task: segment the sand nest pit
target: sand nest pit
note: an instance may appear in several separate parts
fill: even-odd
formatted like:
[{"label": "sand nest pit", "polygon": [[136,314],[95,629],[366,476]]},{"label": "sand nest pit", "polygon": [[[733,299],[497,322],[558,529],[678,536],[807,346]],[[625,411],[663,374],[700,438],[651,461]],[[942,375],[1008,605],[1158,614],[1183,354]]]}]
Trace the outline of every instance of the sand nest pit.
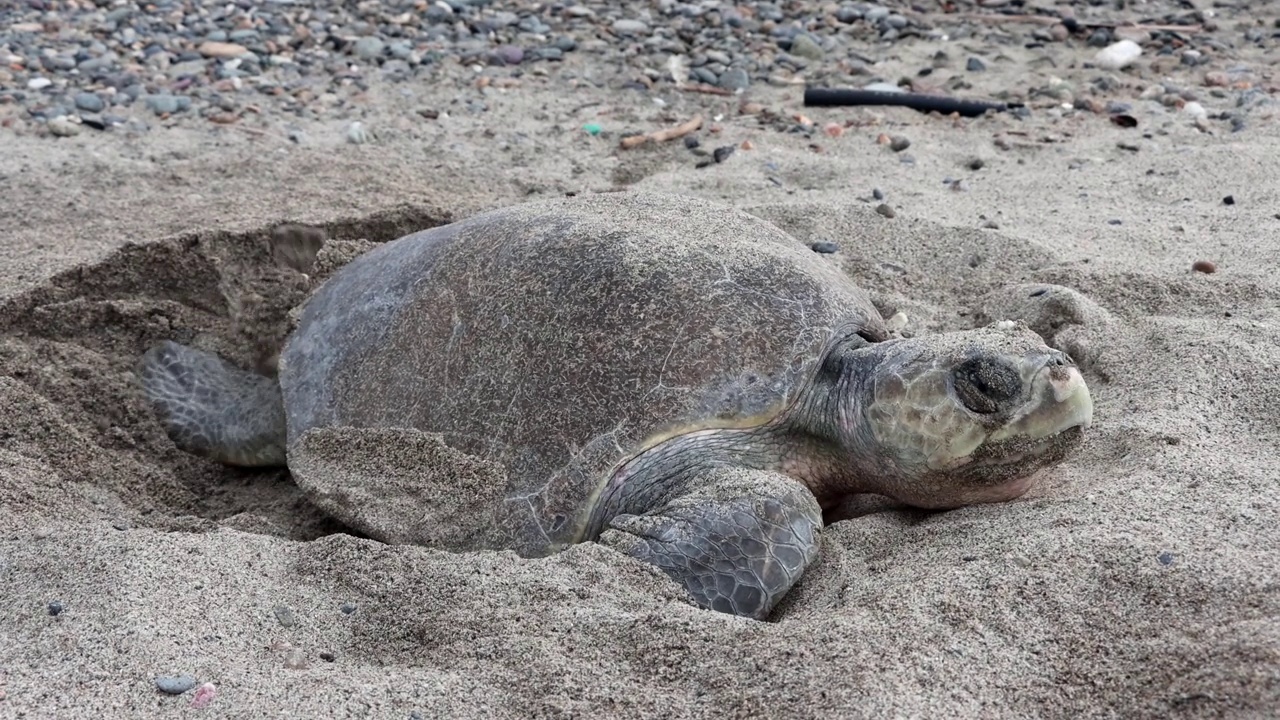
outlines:
[{"label": "sand nest pit", "polygon": [[72,505],[89,505],[116,523],[167,529],[210,530],[218,524],[295,539],[311,538],[341,528],[311,506],[283,471],[250,471],[231,468],[178,451],[167,437],[141,392],[132,370],[142,353],[157,341],[172,340],[213,352],[244,368],[273,374],[275,355],[291,327],[290,314],[326,276],[374,244],[445,222],[416,208],[406,207],[314,227],[282,223],[246,233],[203,231],[123,246],[100,262],[66,271],[0,305],[0,408],[11,420],[3,459],[17,467],[43,457],[48,484],[34,489],[0,479],[0,501],[26,519],[57,515]]}]

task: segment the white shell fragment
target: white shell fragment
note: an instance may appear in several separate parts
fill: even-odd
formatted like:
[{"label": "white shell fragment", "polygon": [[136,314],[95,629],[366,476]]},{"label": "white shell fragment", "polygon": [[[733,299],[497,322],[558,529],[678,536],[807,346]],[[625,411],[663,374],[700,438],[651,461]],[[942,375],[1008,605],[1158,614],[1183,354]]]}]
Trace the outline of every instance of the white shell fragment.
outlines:
[{"label": "white shell fragment", "polygon": [[1117,42],[1099,51],[1095,57],[1096,64],[1102,69],[1112,71],[1122,69],[1136,60],[1142,54],[1142,48],[1135,41],[1125,39]]}]

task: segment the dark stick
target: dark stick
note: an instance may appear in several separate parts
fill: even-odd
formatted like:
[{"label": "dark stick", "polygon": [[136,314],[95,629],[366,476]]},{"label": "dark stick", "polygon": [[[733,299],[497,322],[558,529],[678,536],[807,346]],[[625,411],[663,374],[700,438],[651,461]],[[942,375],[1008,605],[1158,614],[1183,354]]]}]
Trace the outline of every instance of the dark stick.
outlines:
[{"label": "dark stick", "polygon": [[805,90],[803,103],[807,107],[872,106],[899,106],[911,108],[925,113],[935,111],[945,114],[957,113],[962,116],[977,117],[991,110],[1002,112],[1020,105],[985,101],[964,100],[940,96],[901,92],[891,92],[853,89],[811,88]]}]

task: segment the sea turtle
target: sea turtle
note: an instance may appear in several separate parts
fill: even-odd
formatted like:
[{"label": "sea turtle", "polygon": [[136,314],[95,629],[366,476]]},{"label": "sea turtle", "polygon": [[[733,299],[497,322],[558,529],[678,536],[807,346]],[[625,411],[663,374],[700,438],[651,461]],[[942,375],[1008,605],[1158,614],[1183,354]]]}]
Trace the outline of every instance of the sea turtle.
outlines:
[{"label": "sea turtle", "polygon": [[[247,372],[210,353],[166,341],[148,350],[137,367],[142,386],[171,438],[184,450],[238,466],[289,466],[297,483],[327,511],[378,540],[383,529],[361,506],[417,513],[376,492],[344,497],[311,460],[326,433],[389,431],[411,449],[414,435],[440,438],[445,449],[419,461],[424,474],[448,478],[437,465],[471,460],[497,468],[494,492],[469,499],[449,516],[415,515],[441,545],[454,550],[506,548],[526,557],[545,556],[576,542],[596,541],[665,570],[703,607],[762,620],[815,558],[823,511],[855,493],[878,493],[916,507],[938,509],[1011,499],[1025,493],[1035,473],[1059,462],[1080,443],[1093,415],[1089,391],[1073,361],[1019,322],[1002,321],[971,330],[911,338],[893,338],[866,294],[830,262],[769,222],[718,203],[671,195],[632,192],[560,198],[505,207],[383,243],[340,268],[306,301],[279,358],[277,379]],[[433,493],[451,493],[452,486],[435,481]]]}]

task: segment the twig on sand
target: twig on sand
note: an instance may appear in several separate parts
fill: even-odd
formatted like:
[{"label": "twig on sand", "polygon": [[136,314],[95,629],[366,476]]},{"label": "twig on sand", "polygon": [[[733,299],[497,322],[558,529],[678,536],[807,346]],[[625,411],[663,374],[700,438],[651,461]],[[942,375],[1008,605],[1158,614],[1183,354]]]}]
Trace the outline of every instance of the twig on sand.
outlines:
[{"label": "twig on sand", "polygon": [[697,115],[685,123],[649,133],[624,137],[620,142],[621,149],[631,149],[649,142],[659,143],[685,136],[699,129],[702,125],[703,119],[702,115]]},{"label": "twig on sand", "polygon": [[725,96],[729,96],[735,94],[731,91],[726,89],[700,83],[698,84],[680,86],[681,91]]}]

